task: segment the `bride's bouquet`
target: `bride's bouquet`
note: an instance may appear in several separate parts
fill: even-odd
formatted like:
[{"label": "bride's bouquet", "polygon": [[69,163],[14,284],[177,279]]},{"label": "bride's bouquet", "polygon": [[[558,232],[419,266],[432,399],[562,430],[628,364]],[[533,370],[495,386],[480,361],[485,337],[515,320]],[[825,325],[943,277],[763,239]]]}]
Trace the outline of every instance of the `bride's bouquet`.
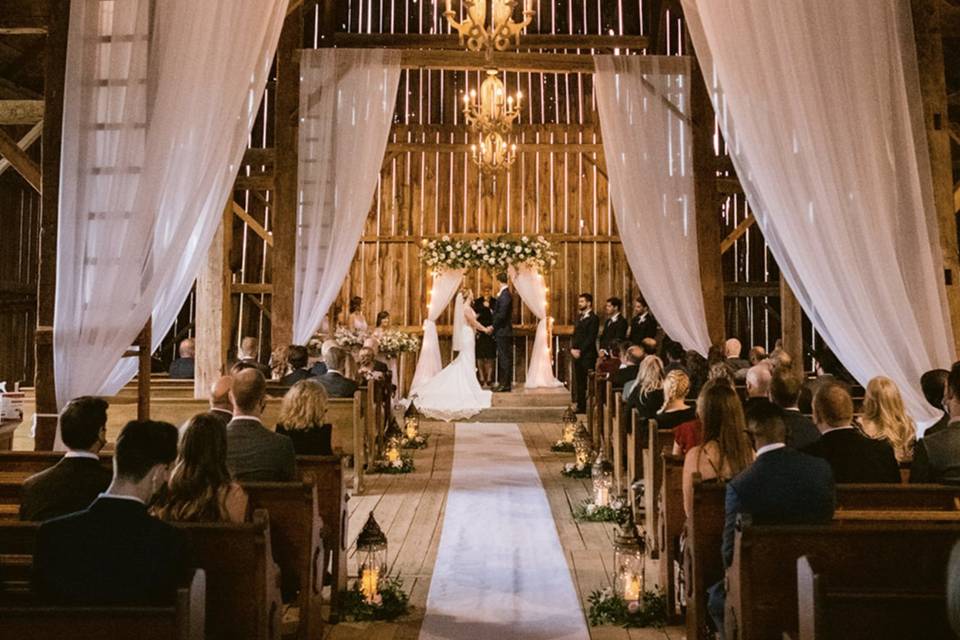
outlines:
[{"label": "bride's bouquet", "polygon": [[420,343],[417,337],[402,331],[393,329],[385,331],[378,340],[380,353],[385,357],[395,357],[402,353],[407,353],[414,352],[419,350]]},{"label": "bride's bouquet", "polygon": [[359,330],[353,330],[342,326],[336,328],[334,339],[340,347],[352,351],[362,347],[367,335]]}]

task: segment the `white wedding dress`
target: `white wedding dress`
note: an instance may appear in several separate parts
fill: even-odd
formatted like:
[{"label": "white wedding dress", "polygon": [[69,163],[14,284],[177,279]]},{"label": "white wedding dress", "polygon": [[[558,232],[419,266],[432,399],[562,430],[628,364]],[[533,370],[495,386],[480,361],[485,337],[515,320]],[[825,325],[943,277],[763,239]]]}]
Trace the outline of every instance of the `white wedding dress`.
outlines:
[{"label": "white wedding dress", "polygon": [[464,303],[462,296],[458,293],[455,307],[453,336],[454,350],[459,352],[456,358],[435,376],[419,387],[411,399],[422,414],[430,418],[446,421],[461,420],[467,419],[492,406],[492,392],[482,389],[476,376],[475,351],[475,331],[468,319],[476,323],[476,315],[472,308]]}]

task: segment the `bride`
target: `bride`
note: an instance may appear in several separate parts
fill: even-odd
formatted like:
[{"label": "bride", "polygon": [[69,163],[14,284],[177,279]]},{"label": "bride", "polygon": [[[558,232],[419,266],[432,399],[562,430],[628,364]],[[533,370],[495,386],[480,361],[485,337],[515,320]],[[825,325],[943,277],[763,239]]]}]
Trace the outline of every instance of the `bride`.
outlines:
[{"label": "bride", "polygon": [[491,406],[492,392],[482,389],[477,379],[475,359],[475,336],[477,330],[487,333],[492,332],[492,328],[483,327],[478,321],[472,305],[474,298],[472,291],[466,289],[457,294],[454,314],[453,349],[460,353],[451,363],[417,390],[413,400],[417,408],[427,417],[446,421],[467,419]]}]

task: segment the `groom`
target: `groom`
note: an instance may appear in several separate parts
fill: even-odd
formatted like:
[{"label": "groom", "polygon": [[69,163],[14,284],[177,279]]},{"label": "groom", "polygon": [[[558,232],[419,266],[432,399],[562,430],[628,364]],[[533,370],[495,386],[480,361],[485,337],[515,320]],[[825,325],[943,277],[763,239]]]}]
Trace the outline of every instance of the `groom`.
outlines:
[{"label": "groom", "polygon": [[513,365],[512,358],[512,298],[508,285],[508,275],[502,272],[497,274],[496,278],[500,286],[497,295],[493,312],[493,336],[496,342],[498,375],[499,385],[494,391],[501,392],[507,392],[511,391]]}]

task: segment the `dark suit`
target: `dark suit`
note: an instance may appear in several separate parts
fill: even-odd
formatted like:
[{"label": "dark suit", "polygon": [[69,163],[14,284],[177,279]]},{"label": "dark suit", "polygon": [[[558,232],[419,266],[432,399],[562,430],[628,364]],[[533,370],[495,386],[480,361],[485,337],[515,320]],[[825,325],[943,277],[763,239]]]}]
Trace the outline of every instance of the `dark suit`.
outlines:
[{"label": "dark suit", "polygon": [[374,360],[373,365],[373,371],[386,374],[389,371],[388,366],[384,363],[378,360]]},{"label": "dark suit", "polygon": [[926,429],[923,434],[923,437],[928,437],[946,429],[950,422],[950,417],[948,413],[944,412],[940,419],[935,423]]},{"label": "dark suit", "polygon": [[581,316],[576,322],[570,348],[580,350],[580,356],[574,360],[574,369],[577,412],[584,413],[586,409],[587,377],[588,371],[594,368],[598,356],[597,347],[597,339],[599,327],[599,317],[591,310],[585,317]]},{"label": "dark suit", "polygon": [[[725,502],[725,522],[722,541],[722,557],[725,568],[732,564],[737,516],[749,513],[754,524],[817,524],[830,522],[834,511],[834,479],[829,465],[822,460],[787,447],[782,447],[759,455],[752,465],[738,475],[727,484]],[[725,594],[722,582],[710,587],[708,608],[719,629],[723,629],[723,607]]]},{"label": "dark suit", "polygon": [[283,425],[277,424],[276,432],[290,438],[292,442],[297,455],[332,455],[332,424],[315,425],[305,429],[286,429]]},{"label": "dark suit", "polygon": [[173,379],[193,379],[195,374],[195,362],[194,358],[179,358],[172,361],[169,370],[169,377]]},{"label": "dark suit", "polygon": [[326,364],[322,361],[318,361],[311,367],[310,372],[311,376],[318,377],[324,374],[328,371]]},{"label": "dark suit", "polygon": [[302,380],[313,377],[311,370],[304,368],[299,368],[281,378],[280,383],[287,386],[291,386]]},{"label": "dark suit", "polygon": [[100,463],[99,459],[76,457],[64,457],[54,466],[30,477],[24,482],[21,491],[20,519],[30,521],[42,521],[87,509],[100,493],[106,490],[112,479],[112,473]]},{"label": "dark suit", "polygon": [[234,419],[227,426],[227,464],[237,481],[292,481],[296,475],[295,453],[292,441],[288,437],[272,432],[256,420],[242,419]]},{"label": "dark suit", "polygon": [[632,364],[625,367],[621,367],[616,370],[613,375],[613,384],[615,388],[622,389],[625,384],[630,381],[636,379],[639,366]]},{"label": "dark suit", "polygon": [[599,345],[601,350],[605,350],[611,352],[616,343],[626,339],[628,328],[627,320],[621,315],[617,314],[616,318],[611,317],[606,320],[599,338]]},{"label": "dark suit", "polygon": [[509,388],[512,384],[513,362],[512,344],[513,340],[512,319],[512,297],[508,287],[505,287],[496,298],[493,313],[492,328],[497,351],[497,368],[498,382],[500,386]]},{"label": "dark suit", "polygon": [[255,366],[264,376],[269,381],[272,377],[272,372],[270,367],[262,363],[255,359],[251,358],[242,358],[237,361],[240,362]]},{"label": "dark suit", "polygon": [[209,413],[210,413],[223,423],[225,428],[233,418],[233,412],[222,409],[211,409]]},{"label": "dark suit", "polygon": [[813,421],[802,413],[797,409],[786,409],[784,412],[784,421],[787,428],[787,444],[793,448],[799,450],[803,449],[820,439],[820,433]]},{"label": "dark suit", "polygon": [[916,443],[913,461],[911,466],[910,483],[919,483],[960,484],[960,422],[954,422],[947,427],[932,435],[928,435],[929,431]]},{"label": "dark suit", "polygon": [[803,450],[807,453],[825,459],[831,465],[836,483],[897,483],[901,481],[898,464],[892,447],[886,441],[870,439],[855,428],[843,428],[829,431],[821,435],[820,439]]},{"label": "dark suit", "polygon": [[357,388],[357,383],[334,371],[329,371],[315,378],[324,386],[330,397],[339,398],[349,398],[353,396]]},{"label": "dark suit", "polygon": [[658,331],[658,323],[651,313],[647,312],[641,316],[636,314],[631,320],[627,339],[635,346],[639,346],[643,340],[648,338],[655,339]]},{"label": "dark suit", "polygon": [[138,501],[101,496],[86,510],[46,522],[39,528],[34,565],[34,588],[43,600],[73,604],[127,604],[172,601],[177,582],[185,573],[187,566],[186,542],[183,534],[170,525],[148,515],[146,507]]}]

